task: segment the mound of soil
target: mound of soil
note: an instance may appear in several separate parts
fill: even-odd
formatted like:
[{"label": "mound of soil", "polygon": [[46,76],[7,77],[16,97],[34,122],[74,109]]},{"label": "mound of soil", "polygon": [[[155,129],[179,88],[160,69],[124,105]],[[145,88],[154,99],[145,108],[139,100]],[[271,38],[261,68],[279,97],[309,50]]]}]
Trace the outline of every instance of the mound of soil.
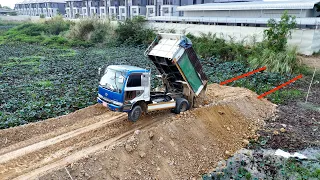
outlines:
[{"label": "mound of soil", "polygon": [[[160,124],[158,123],[153,126],[134,131],[130,136],[119,140],[115,144],[108,146],[75,162],[69,162],[66,168],[51,172],[39,178],[42,179],[69,179],[71,175],[74,179],[147,179],[151,177],[155,179],[187,179],[197,178],[203,174],[211,171],[219,161],[228,157],[241,148],[249,143],[248,138],[257,138],[255,132],[259,125],[263,124],[263,120],[272,116],[276,106],[265,100],[261,100],[257,99],[257,94],[245,89],[216,85],[218,84],[214,84],[207,87],[207,100],[206,105],[199,107],[178,115],[168,114],[164,114]],[[152,115],[148,114],[143,119],[150,118],[152,121]],[[162,113],[169,113],[165,111]]]}]

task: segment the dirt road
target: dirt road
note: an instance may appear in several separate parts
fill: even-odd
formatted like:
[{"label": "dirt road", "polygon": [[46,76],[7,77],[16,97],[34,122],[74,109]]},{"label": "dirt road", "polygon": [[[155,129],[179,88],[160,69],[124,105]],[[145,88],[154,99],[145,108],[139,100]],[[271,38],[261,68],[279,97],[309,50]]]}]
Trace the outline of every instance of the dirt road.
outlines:
[{"label": "dirt road", "polygon": [[[8,129],[0,131],[0,179],[52,179],[71,178],[68,176],[80,177],[88,175],[79,169],[86,168],[85,163],[91,169],[89,172],[91,177],[100,178],[108,177],[112,179],[124,179],[134,177],[141,179],[144,175],[169,179],[188,177],[195,177],[209,170],[219,158],[225,157],[243,146],[243,140],[254,136],[255,129],[262,120],[272,116],[275,106],[266,100],[258,100],[253,92],[239,88],[224,87],[217,85],[210,85],[208,89],[209,106],[194,109],[181,115],[175,115],[166,110],[147,114],[136,123],[128,122],[126,114],[108,111],[99,105],[89,107],[68,115],[18,127]],[[114,160],[118,161],[117,165],[113,167]],[[105,161],[95,161],[99,159]],[[92,161],[93,163],[86,163]]]},{"label": "dirt road", "polygon": [[[75,161],[80,158],[124,137],[135,130],[143,128],[159,122],[156,117],[151,120],[143,119],[136,123],[128,122],[125,114],[111,112],[105,110],[101,112],[101,108],[97,105],[70,115],[55,119],[50,120],[54,127],[60,125],[59,122],[62,122],[65,126],[50,130],[49,127],[43,126],[42,122],[5,130],[1,134],[1,139],[6,139],[7,143],[2,143],[2,147],[0,150],[0,179],[11,179],[20,175],[22,179],[31,178],[35,175],[39,175],[55,168],[59,168],[69,161]],[[86,119],[80,119],[72,126],[65,121],[74,120],[80,117],[86,117]],[[24,133],[25,136],[20,139],[15,138],[19,132]],[[86,113],[92,111],[96,115],[92,117]],[[36,137],[28,138],[33,136],[32,132],[38,132]],[[50,131],[43,130],[42,127]]]}]

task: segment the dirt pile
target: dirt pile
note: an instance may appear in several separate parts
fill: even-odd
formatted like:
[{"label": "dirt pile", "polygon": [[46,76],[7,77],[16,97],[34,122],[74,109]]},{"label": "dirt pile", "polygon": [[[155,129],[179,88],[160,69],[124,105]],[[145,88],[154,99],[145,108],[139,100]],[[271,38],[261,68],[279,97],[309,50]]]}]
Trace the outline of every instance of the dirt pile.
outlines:
[{"label": "dirt pile", "polygon": [[71,176],[76,179],[151,179],[187,179],[197,178],[201,175],[211,171],[219,161],[229,156],[248,143],[248,138],[255,138],[259,137],[255,133],[257,126],[262,124],[264,118],[270,118],[275,110],[275,105],[265,100],[261,100],[257,99],[257,94],[245,89],[222,86],[214,84],[207,87],[207,94],[208,100],[207,105],[200,107],[178,115],[171,114],[169,111],[163,111],[159,114],[148,114],[140,120],[147,122],[151,120],[157,119],[158,123],[133,131],[131,135],[114,142],[111,146],[106,146],[93,154],[87,154],[82,159],[73,162],[69,161],[67,167],[46,174],[40,177],[40,179],[61,179],[61,177],[67,179]]}]

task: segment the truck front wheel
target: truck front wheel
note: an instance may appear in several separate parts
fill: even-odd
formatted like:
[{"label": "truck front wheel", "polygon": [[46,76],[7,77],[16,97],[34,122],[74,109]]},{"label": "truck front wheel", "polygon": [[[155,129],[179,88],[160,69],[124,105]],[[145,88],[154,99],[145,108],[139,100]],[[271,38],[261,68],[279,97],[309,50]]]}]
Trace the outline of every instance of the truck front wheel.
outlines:
[{"label": "truck front wheel", "polygon": [[132,108],[132,109],[128,114],[128,119],[133,122],[136,122],[140,117],[142,113],[142,109],[140,105],[137,105]]},{"label": "truck front wheel", "polygon": [[186,99],[182,98],[177,98],[176,101],[176,106],[174,110],[174,113],[179,114],[181,113],[179,112],[183,112],[186,111],[190,108],[190,104],[189,103]]}]

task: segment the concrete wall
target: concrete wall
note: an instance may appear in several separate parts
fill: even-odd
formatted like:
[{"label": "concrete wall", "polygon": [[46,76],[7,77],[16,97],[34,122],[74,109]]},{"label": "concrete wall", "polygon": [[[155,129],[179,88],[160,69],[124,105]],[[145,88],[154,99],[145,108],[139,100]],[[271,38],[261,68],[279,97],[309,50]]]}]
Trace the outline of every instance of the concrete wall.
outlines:
[{"label": "concrete wall", "polygon": [[[251,43],[254,36],[257,41],[261,41],[263,38],[263,31],[267,28],[259,27],[232,26],[227,26],[192,24],[165,23],[158,23],[148,22],[147,27],[156,29],[160,32],[167,32],[170,30],[174,30],[178,33],[191,33],[195,35],[199,35],[202,33],[215,33],[218,37],[230,40],[230,37],[237,41],[245,40],[246,43],[249,44]],[[318,52],[320,49],[320,29],[300,29],[298,30],[294,30],[292,37],[288,42],[289,46],[295,46],[298,48],[298,52],[302,54],[308,55],[312,55],[313,52]]]},{"label": "concrete wall", "polygon": [[[203,17],[201,16],[208,17],[229,17],[246,18],[250,17],[251,18],[280,18],[285,10],[240,10],[234,11],[222,10],[220,11],[185,11],[184,13],[184,17]],[[313,17],[314,13],[313,10],[288,10],[288,14],[293,15],[299,18],[300,17]]]}]

